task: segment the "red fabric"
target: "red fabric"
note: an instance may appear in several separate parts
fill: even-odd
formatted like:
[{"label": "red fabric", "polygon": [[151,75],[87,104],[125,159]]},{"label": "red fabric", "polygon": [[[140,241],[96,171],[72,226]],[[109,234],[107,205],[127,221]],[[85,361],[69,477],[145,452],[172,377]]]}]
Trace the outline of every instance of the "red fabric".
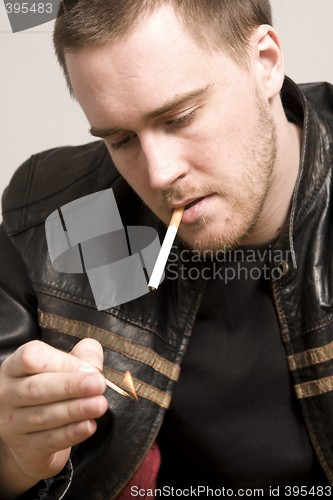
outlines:
[{"label": "red fabric", "polygon": [[[156,442],[154,443],[146,456],[143,462],[131,480],[125,487],[117,498],[117,500],[133,500],[134,496],[131,493],[131,488],[135,486],[135,491],[142,490],[147,491],[148,489],[154,491],[157,486],[157,481],[161,460],[161,456],[159,448]],[[155,496],[148,495],[141,496],[140,494],[139,499],[149,498],[150,499],[155,498]]]}]

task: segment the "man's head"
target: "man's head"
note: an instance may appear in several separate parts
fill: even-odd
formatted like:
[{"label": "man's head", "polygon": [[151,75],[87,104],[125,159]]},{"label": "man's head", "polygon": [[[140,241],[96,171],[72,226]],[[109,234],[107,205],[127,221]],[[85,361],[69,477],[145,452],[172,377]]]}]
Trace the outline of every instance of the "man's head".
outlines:
[{"label": "man's head", "polygon": [[185,210],[179,234],[191,248],[217,250],[225,245],[234,246],[247,241],[250,234],[261,237],[273,234],[264,230],[276,216],[276,196],[281,186],[281,176],[277,169],[288,169],[288,140],[278,149],[277,132],[285,118],[278,94],[282,85],[284,73],[282,52],[278,35],[269,25],[259,25],[248,34],[246,58],[235,58],[237,50],[228,50],[209,43],[201,24],[197,31],[180,13],[185,4],[206,4],[217,9],[217,4],[232,5],[239,18],[241,5],[262,4],[266,2],[235,1],[221,2],[162,2],[159,7],[136,16],[130,27],[121,29],[111,40],[105,36],[104,43],[65,44],[65,61],[73,90],[89,121],[92,134],[103,138],[119,171],[144,201],[167,224],[174,207],[198,202]]}]

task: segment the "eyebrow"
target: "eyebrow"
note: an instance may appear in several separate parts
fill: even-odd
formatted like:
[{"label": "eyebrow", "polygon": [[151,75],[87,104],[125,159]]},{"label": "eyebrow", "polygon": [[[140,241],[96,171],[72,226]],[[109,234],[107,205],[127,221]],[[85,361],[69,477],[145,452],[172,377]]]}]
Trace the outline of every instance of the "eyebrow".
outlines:
[{"label": "eyebrow", "polygon": [[[147,122],[162,115],[174,110],[183,104],[197,97],[201,96],[206,93],[212,88],[213,84],[208,84],[207,86],[187,92],[181,95],[177,95],[173,98],[169,100],[160,107],[148,113],[143,116],[143,121]],[[89,131],[91,135],[102,138],[122,133],[125,130],[118,128],[99,128],[92,126]]]}]

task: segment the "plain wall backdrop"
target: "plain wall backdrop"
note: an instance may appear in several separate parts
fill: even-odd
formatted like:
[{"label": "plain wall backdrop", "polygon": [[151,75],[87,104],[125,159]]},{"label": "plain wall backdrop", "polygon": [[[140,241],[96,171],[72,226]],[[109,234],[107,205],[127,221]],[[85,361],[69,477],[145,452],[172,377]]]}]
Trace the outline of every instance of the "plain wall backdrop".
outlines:
[{"label": "plain wall backdrop", "polygon": [[[0,59],[1,63],[0,100],[0,196],[17,167],[34,153],[57,146],[82,144],[93,140],[88,131],[89,125],[78,104],[70,99],[63,76],[54,56],[52,44],[52,22],[18,33],[12,33],[5,9],[4,2],[0,2]],[[281,36],[285,52],[286,74],[298,83],[325,80],[333,83],[333,0],[272,0],[275,27]]]}]

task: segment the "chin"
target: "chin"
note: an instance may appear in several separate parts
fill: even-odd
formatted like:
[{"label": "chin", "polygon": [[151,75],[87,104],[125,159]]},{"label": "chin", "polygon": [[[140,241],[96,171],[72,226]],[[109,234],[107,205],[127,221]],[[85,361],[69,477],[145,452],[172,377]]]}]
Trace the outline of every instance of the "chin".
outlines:
[{"label": "chin", "polygon": [[233,220],[232,228],[230,223],[226,222],[223,226],[219,225],[217,226],[207,220],[199,220],[189,227],[184,228],[187,234],[184,234],[185,231],[179,231],[178,236],[184,246],[189,250],[199,252],[201,256],[206,252],[211,252],[215,254],[218,252],[233,250],[244,244],[245,240],[254,232],[258,218],[258,214],[251,219],[246,221],[240,216],[239,224],[235,224],[235,220]]},{"label": "chin", "polygon": [[184,246],[190,250],[198,252],[202,255],[206,252],[212,252],[215,254],[221,251],[226,251],[235,249],[242,245],[243,240],[248,236],[248,232],[242,234],[239,236],[235,235],[215,234],[216,235],[206,234],[199,235],[195,238],[183,238],[180,234],[179,238]]}]

